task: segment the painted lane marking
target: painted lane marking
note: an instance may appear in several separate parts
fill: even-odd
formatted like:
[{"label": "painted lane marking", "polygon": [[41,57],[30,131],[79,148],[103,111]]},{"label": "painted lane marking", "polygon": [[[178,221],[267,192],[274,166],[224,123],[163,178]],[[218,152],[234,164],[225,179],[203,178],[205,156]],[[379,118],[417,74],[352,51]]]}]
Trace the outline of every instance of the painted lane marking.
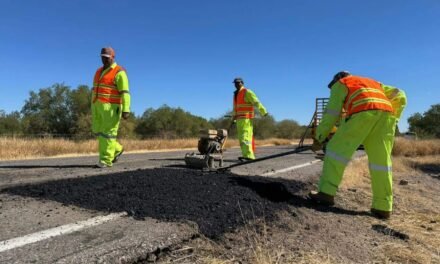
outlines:
[{"label": "painted lane marking", "polygon": [[320,160],[316,160],[305,163],[293,166],[278,170],[267,172],[261,175],[264,176],[269,176],[274,175],[280,173],[291,171],[301,168],[313,165],[314,164],[319,162],[323,162]]},{"label": "painted lane marking", "polygon": [[0,252],[12,249],[40,241],[50,238],[62,235],[68,234],[90,227],[102,224],[104,223],[121,217],[128,214],[124,212],[122,213],[115,213],[104,216],[99,216],[82,221],[53,228],[20,237],[7,240],[3,241],[0,241]]}]

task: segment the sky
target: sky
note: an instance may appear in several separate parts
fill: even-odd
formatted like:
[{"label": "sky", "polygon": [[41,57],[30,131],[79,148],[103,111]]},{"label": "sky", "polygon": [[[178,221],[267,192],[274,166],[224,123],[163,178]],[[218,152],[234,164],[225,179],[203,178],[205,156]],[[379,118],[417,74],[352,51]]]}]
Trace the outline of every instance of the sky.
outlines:
[{"label": "sky", "polygon": [[338,0],[232,1],[180,0],[106,1],[84,0],[71,1],[47,0],[32,1],[0,0],[0,60],[2,65],[0,71],[0,108],[8,112],[21,109],[30,92],[61,82],[73,88],[83,84],[91,86],[94,73],[101,65],[99,54],[102,47],[111,46],[116,50],[116,62],[127,69],[132,99],[131,110],[139,117],[148,107],[157,108],[165,104],[172,107],[180,107],[193,114],[207,118],[219,118],[232,108],[233,78],[242,76],[246,87],[254,91],[275,120],[292,119],[304,125],[308,124],[314,112],[315,97],[329,97],[327,85],[335,73],[346,69],[353,74],[369,77],[404,90],[408,98],[408,105],[399,124],[400,131],[408,130],[407,118],[416,112],[423,113],[432,105],[440,103],[439,85],[440,81],[440,0],[380,0],[358,1]]}]

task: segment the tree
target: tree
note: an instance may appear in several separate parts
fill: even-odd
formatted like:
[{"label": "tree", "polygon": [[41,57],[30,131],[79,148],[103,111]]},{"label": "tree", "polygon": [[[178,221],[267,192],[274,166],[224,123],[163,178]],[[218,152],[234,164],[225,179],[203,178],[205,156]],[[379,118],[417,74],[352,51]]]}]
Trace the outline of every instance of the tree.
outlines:
[{"label": "tree", "polygon": [[76,90],[72,90],[70,95],[71,101],[71,108],[73,125],[69,132],[75,135],[76,138],[87,138],[91,137],[91,101],[91,96],[92,90],[86,85],[79,85]]},{"label": "tree", "polygon": [[0,134],[7,135],[17,135],[22,133],[21,128],[21,120],[20,113],[16,111],[6,114],[4,110],[0,110]]},{"label": "tree", "polygon": [[76,120],[80,115],[89,114],[91,110],[91,98],[92,92],[90,88],[86,85],[80,85],[76,89],[72,90],[70,95],[71,99],[71,107],[72,115]]},{"label": "tree", "polygon": [[38,93],[30,92],[30,98],[26,100],[21,112],[23,115],[24,132],[32,134],[57,134],[66,135],[70,133],[70,131],[74,124],[71,108],[72,104],[70,87],[61,84],[54,84],[53,86],[46,88],[40,89]]},{"label": "tree", "polygon": [[180,108],[172,108],[166,105],[164,105],[156,110],[149,108],[144,112],[137,125],[135,131],[142,138],[150,138],[154,137],[167,138],[177,138],[198,137],[200,129],[208,128],[212,128],[212,125],[205,119],[201,117],[195,116],[187,112]]},{"label": "tree", "polygon": [[255,138],[263,139],[276,137],[275,133],[276,131],[276,123],[274,117],[270,115],[266,115],[268,116],[253,119],[253,124],[254,130],[253,130]]},{"label": "tree", "polygon": [[214,129],[224,129],[228,130],[228,137],[235,138],[236,136],[236,125],[232,124],[232,112],[230,111],[226,113],[226,114],[219,118],[215,119],[210,119],[209,123],[211,124]]},{"label": "tree", "polygon": [[423,114],[417,113],[414,114],[408,118],[409,127],[409,131],[417,133],[418,136],[423,137],[433,137],[440,138],[440,104],[435,104],[430,107],[430,109]]},{"label": "tree", "polygon": [[136,127],[138,123],[138,119],[136,117],[134,113],[130,113],[130,115],[128,119],[121,119],[118,134],[119,137],[128,138],[137,138],[137,135],[135,131]]},{"label": "tree", "polygon": [[303,127],[299,125],[297,121],[291,120],[282,120],[276,124],[276,137],[280,138],[291,139],[297,139],[301,137],[304,132],[305,131]]}]

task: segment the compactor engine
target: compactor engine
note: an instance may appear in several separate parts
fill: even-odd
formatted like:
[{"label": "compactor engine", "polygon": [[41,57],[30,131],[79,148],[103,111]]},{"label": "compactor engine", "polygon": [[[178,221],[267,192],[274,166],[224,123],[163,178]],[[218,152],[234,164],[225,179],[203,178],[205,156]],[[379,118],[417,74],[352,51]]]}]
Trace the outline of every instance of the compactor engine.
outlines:
[{"label": "compactor engine", "polygon": [[[204,169],[210,169],[223,166],[223,148],[227,138],[228,134],[227,129],[210,130],[212,129],[204,129],[200,131],[200,138],[198,142],[198,154],[194,153],[187,153],[185,156],[185,162],[187,166],[195,168]],[[216,162],[219,164],[216,167]]]}]

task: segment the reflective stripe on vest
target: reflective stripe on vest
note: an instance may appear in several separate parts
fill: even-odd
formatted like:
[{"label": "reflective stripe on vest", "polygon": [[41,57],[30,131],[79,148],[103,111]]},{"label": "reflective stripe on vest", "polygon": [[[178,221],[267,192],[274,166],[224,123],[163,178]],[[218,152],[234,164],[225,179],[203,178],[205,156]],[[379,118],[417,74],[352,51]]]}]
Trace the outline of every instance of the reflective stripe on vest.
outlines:
[{"label": "reflective stripe on vest", "polygon": [[245,88],[241,88],[238,93],[234,98],[234,115],[236,119],[250,119],[254,118],[254,107],[252,104],[245,101],[245,97],[247,89]]},{"label": "reflective stripe on vest", "polygon": [[347,76],[339,81],[346,86],[348,90],[348,94],[347,95],[344,103],[344,107],[347,111],[347,116],[363,111],[370,110],[380,110],[388,112],[393,112],[393,108],[391,103],[387,97],[380,83],[368,78],[361,77],[357,76]]},{"label": "reflective stripe on vest", "polygon": [[102,76],[103,67],[99,68],[96,73],[94,79],[94,85],[93,90],[94,96],[93,103],[97,100],[103,103],[122,104],[122,98],[121,94],[118,90],[115,81],[116,76],[119,72],[125,70],[121,66],[117,65],[115,67],[110,69]]}]

